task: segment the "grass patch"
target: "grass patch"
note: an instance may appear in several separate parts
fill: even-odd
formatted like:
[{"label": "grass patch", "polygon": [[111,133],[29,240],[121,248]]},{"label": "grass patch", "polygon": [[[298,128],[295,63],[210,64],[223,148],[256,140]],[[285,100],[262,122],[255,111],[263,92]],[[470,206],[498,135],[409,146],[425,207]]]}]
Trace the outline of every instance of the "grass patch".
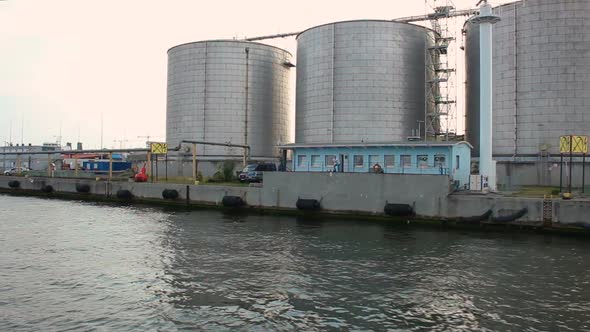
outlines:
[{"label": "grass patch", "polygon": [[543,186],[523,186],[519,191],[514,193],[513,196],[518,197],[524,197],[539,198],[548,197],[552,196],[555,197],[559,196],[559,187]]}]

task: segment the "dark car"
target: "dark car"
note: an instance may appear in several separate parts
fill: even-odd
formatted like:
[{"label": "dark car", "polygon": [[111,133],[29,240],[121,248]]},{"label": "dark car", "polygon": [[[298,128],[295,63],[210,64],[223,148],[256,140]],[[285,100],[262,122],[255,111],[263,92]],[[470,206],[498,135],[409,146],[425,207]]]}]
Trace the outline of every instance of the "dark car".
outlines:
[{"label": "dark car", "polygon": [[258,164],[251,164],[246,167],[239,173],[238,177],[240,182],[247,182],[248,180],[248,173],[255,170]]},{"label": "dark car", "polygon": [[[244,170],[248,169],[247,175],[245,181],[252,182],[262,182],[263,178],[263,172],[277,171],[277,166],[273,163],[259,163],[257,164],[248,165]],[[240,173],[240,181],[242,181],[242,175],[244,172]]]}]

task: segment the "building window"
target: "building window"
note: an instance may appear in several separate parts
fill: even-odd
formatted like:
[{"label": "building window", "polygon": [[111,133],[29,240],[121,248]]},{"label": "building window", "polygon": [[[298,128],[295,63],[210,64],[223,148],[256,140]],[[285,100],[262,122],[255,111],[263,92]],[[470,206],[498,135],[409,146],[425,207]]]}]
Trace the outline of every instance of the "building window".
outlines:
[{"label": "building window", "polygon": [[411,156],[409,155],[401,155],[400,158],[400,166],[403,168],[410,168],[411,166]]},{"label": "building window", "polygon": [[305,166],[306,162],[306,155],[298,155],[297,158],[297,166],[300,167]]},{"label": "building window", "polygon": [[420,168],[428,168],[428,156],[426,155],[417,155],[417,167]]},{"label": "building window", "polygon": [[460,156],[458,155],[456,155],[456,163],[455,168],[458,169],[460,168]]},{"label": "building window", "polygon": [[446,168],[446,159],[445,155],[435,155],[434,158],[434,166],[437,168]]},{"label": "building window", "polygon": [[386,168],[391,168],[395,167],[395,160],[394,155],[385,155],[384,158],[384,163]]},{"label": "building window", "polygon": [[320,155],[311,155],[311,167],[317,168],[322,166],[321,165]]},{"label": "building window", "polygon": [[369,155],[369,166],[372,167],[376,164],[380,164],[380,156],[378,155]]},{"label": "building window", "polygon": [[325,165],[328,167],[333,167],[335,165],[336,161],[336,156],[334,155],[326,155],[325,158]]},{"label": "building window", "polygon": [[362,155],[355,155],[354,158],[354,166],[358,168],[360,168],[364,166],[364,156]]}]

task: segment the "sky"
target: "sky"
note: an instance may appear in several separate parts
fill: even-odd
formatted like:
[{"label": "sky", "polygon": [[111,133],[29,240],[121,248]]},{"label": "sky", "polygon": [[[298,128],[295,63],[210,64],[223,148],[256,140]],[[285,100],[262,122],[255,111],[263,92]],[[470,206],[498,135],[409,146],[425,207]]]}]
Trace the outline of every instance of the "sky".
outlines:
[{"label": "sky", "polygon": [[[293,2],[270,0],[233,1],[183,0],[154,1],[150,0],[0,0],[0,146],[7,142],[41,144],[45,142],[84,142],[84,148],[98,148],[102,146],[106,148],[135,147],[143,146],[149,135],[151,141],[165,141],[167,52],[170,47],[186,42],[214,39],[231,39],[300,31],[316,25],[337,21],[359,19],[386,19],[425,14],[428,7],[424,0],[374,0],[362,1],[300,0]],[[462,67],[463,55],[458,49],[462,42],[459,30],[465,18],[456,18],[451,23],[456,32],[457,67]],[[263,42],[286,49],[296,56],[296,42],[294,38],[266,40]],[[476,0],[454,0],[453,4],[459,9],[474,8]],[[462,96],[464,76],[460,69],[456,78],[457,93]],[[458,130],[462,130],[463,102],[458,98]],[[292,106],[294,102],[295,69],[292,73]],[[492,5],[509,2],[495,0]],[[443,5],[447,0],[436,0]]]}]

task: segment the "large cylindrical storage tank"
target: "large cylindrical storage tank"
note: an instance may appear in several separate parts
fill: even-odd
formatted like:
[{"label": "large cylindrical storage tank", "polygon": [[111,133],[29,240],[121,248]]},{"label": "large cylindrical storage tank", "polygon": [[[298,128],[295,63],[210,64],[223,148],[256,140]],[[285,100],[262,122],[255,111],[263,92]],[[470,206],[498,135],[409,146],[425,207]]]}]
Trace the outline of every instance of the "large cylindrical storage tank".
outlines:
[{"label": "large cylindrical storage tank", "polygon": [[392,142],[405,140],[409,137],[418,135],[418,127],[424,132],[426,67],[427,49],[433,39],[430,30],[420,26],[390,21],[363,20],[331,23],[311,28],[299,34],[297,38],[296,139],[296,143]]},{"label": "large cylindrical storage tank", "polygon": [[[559,154],[559,136],[564,135],[590,135],[590,36],[589,32],[590,2],[586,0],[526,0],[495,7],[493,13],[501,17],[501,21],[493,25],[493,154],[497,160],[533,159],[543,156]],[[466,139],[475,147],[474,156],[479,156],[479,27],[469,21],[464,26],[466,37]]]},{"label": "large cylindrical storage tank", "polygon": [[[228,40],[187,43],[173,47],[168,52],[167,121],[167,143],[171,146],[177,146],[181,140],[190,140],[247,145],[251,147],[250,155],[252,159],[270,158],[278,156],[275,145],[289,142],[290,135],[289,104],[289,77],[292,57],[289,52],[275,47],[257,43]],[[199,145],[196,152],[201,160],[211,158],[239,157],[243,154],[242,149],[207,145]]]}]

